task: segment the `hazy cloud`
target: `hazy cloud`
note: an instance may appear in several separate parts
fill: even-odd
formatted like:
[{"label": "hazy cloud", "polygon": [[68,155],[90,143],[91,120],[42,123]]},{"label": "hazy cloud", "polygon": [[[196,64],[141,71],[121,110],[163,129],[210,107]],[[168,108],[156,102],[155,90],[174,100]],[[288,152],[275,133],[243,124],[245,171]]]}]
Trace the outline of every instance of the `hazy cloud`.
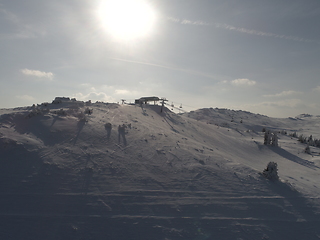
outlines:
[{"label": "hazy cloud", "polygon": [[[255,104],[250,104],[250,106],[259,107],[282,107],[295,108],[299,107],[303,105],[303,101],[300,99],[285,99],[287,100],[275,101],[263,102]],[[247,106],[249,106],[248,104]]]},{"label": "hazy cloud", "polygon": [[299,114],[300,113],[312,111],[317,110],[310,105],[311,104],[306,105],[301,99],[293,98],[292,99],[288,99],[275,101],[267,101],[252,103],[240,104],[242,105],[237,107],[240,109],[247,109],[252,112],[261,113],[261,109],[263,109],[265,114],[270,117],[282,117],[295,116]]},{"label": "hazy cloud", "polygon": [[284,97],[292,95],[302,94],[302,92],[295,91],[291,90],[287,91],[283,91],[280,93],[267,95],[263,95],[263,97]]},{"label": "hazy cloud", "polygon": [[320,86],[318,86],[312,90],[315,92],[320,92]]},{"label": "hazy cloud", "polygon": [[84,88],[93,88],[91,84],[89,83],[81,83],[79,86],[79,87]]},{"label": "hazy cloud", "polygon": [[22,69],[21,71],[24,75],[37,77],[40,78],[45,78],[52,79],[54,76],[55,75],[51,72],[45,72],[37,70],[32,70],[25,68],[26,69]]},{"label": "hazy cloud", "polygon": [[130,91],[123,89],[117,89],[116,91],[115,89],[115,94],[120,95],[125,95],[129,93],[130,93]]},{"label": "hazy cloud", "polygon": [[86,101],[91,100],[93,102],[97,101],[110,102],[115,102],[115,99],[113,97],[109,96],[105,93],[101,92],[91,92],[87,94],[80,93],[76,93],[74,97],[78,100]]},{"label": "hazy cloud", "polygon": [[39,36],[43,36],[47,33],[46,32],[40,25],[34,26],[36,25],[26,23],[23,19],[21,19],[15,14],[7,10],[8,9],[1,8],[1,4],[0,7],[0,15],[3,19],[0,18],[0,21],[6,21],[12,25],[11,30],[10,32],[5,33],[1,33],[0,36],[1,39],[26,39],[35,38]]},{"label": "hazy cloud", "polygon": [[219,81],[217,84],[223,87],[226,85],[230,84],[232,82],[227,80],[221,80],[223,81]]},{"label": "hazy cloud", "polygon": [[5,9],[1,8],[1,4],[0,6],[0,12],[3,17],[7,20],[13,23],[17,23],[15,24],[19,23],[19,20],[17,16],[11,12]]},{"label": "hazy cloud", "polygon": [[[88,91],[93,92],[97,92],[97,89],[93,86],[91,85],[93,84],[87,83],[81,83],[79,86],[80,88],[85,89]],[[99,87],[100,91],[102,91],[104,90],[100,90],[102,89],[100,88]]]},{"label": "hazy cloud", "polygon": [[15,96],[19,99],[25,100],[28,101],[33,101],[36,99],[34,97],[27,95],[23,95],[21,96]]},{"label": "hazy cloud", "polygon": [[256,81],[251,80],[244,78],[242,79],[236,79],[232,81],[231,82],[232,85],[239,86],[252,86],[256,84]]}]

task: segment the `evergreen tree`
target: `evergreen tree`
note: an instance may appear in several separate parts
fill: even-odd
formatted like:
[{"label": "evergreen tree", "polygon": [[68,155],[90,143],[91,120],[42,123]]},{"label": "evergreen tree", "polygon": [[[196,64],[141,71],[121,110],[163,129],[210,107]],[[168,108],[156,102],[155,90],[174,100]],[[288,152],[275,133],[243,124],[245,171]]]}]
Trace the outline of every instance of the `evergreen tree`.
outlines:
[{"label": "evergreen tree", "polygon": [[265,177],[270,180],[278,180],[279,178],[278,174],[277,163],[273,162],[269,162],[269,164],[268,164],[266,169],[264,169],[263,173],[262,173],[264,177]]},{"label": "evergreen tree", "polygon": [[308,145],[305,149],[305,153],[311,154],[310,146]]},{"label": "evergreen tree", "polygon": [[277,133],[273,133],[272,135],[271,144],[273,146],[278,146],[278,138]]}]

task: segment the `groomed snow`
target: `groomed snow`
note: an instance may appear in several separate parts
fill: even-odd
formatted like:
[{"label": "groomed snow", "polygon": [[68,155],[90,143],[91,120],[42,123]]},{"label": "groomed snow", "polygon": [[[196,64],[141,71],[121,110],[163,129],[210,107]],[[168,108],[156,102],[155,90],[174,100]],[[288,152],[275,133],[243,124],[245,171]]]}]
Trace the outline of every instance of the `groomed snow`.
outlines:
[{"label": "groomed snow", "polygon": [[[242,111],[223,109],[203,109],[178,115],[165,108],[161,114],[160,106],[146,105],[125,105],[68,101],[60,103],[0,110],[1,201],[0,208],[2,228],[0,239],[157,239],[162,240],[185,239],[319,239],[320,148],[311,147],[311,155],[304,152],[306,146],[288,135],[294,132],[320,139],[320,117],[301,115],[295,118],[277,119]],[[270,161],[278,163],[279,181],[270,181],[260,175]],[[263,128],[288,134],[278,134],[279,147],[264,145]]]}]

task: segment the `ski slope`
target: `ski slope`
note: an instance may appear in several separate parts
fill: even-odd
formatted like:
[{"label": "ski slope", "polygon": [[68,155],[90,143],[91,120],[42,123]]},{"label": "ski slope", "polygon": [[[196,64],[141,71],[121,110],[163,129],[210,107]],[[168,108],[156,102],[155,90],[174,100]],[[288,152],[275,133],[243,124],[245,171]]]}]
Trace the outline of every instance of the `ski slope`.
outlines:
[{"label": "ski slope", "polygon": [[[319,127],[320,117],[301,115],[295,118],[277,119],[247,112],[224,109],[204,109],[182,114],[176,114],[165,108],[162,113],[158,105],[120,105],[111,103],[66,101],[58,104],[44,104],[36,106],[0,110],[1,201],[0,220],[3,230],[0,234],[1,239],[154,239],[159,240],[190,239],[319,239],[320,149],[312,146],[310,155],[304,152],[306,146],[288,135],[293,132],[320,137]],[[262,128],[278,131],[286,131],[288,134],[279,134],[279,147],[264,145]],[[269,181],[260,174],[270,161],[278,163],[279,181]]]}]

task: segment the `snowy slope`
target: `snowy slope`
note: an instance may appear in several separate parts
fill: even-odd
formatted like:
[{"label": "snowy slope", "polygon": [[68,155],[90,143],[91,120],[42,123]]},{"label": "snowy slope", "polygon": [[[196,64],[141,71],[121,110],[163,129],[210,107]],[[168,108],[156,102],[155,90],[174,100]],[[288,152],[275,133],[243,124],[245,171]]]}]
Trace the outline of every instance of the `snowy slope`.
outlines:
[{"label": "snowy slope", "polygon": [[250,130],[260,132],[264,128],[276,131],[296,132],[298,135],[303,134],[307,136],[314,135],[314,137],[320,138],[320,133],[319,129],[320,125],[320,116],[314,116],[307,114],[300,114],[299,116],[286,118],[270,118],[270,117],[258,114],[254,114],[246,111],[225,109],[213,108],[205,108],[183,114],[184,115],[197,120],[224,127],[227,127],[244,131],[250,129]]},{"label": "snowy slope", "polygon": [[[38,239],[228,239],[320,239],[319,223],[320,167],[320,149],[312,147],[312,154],[304,153],[305,145],[287,135],[279,135],[279,147],[263,146],[263,127],[273,130],[304,133],[319,136],[319,118],[305,115],[298,118],[275,119],[242,111],[235,111],[223,109],[202,109],[184,114],[175,114],[166,109],[161,114],[159,106],[145,105],[141,106],[68,101],[58,104],[44,104],[39,106],[0,110],[0,127],[1,183],[1,221],[5,230],[1,232],[1,239]],[[280,181],[273,182],[263,178],[260,174],[271,160],[278,163]]]}]

